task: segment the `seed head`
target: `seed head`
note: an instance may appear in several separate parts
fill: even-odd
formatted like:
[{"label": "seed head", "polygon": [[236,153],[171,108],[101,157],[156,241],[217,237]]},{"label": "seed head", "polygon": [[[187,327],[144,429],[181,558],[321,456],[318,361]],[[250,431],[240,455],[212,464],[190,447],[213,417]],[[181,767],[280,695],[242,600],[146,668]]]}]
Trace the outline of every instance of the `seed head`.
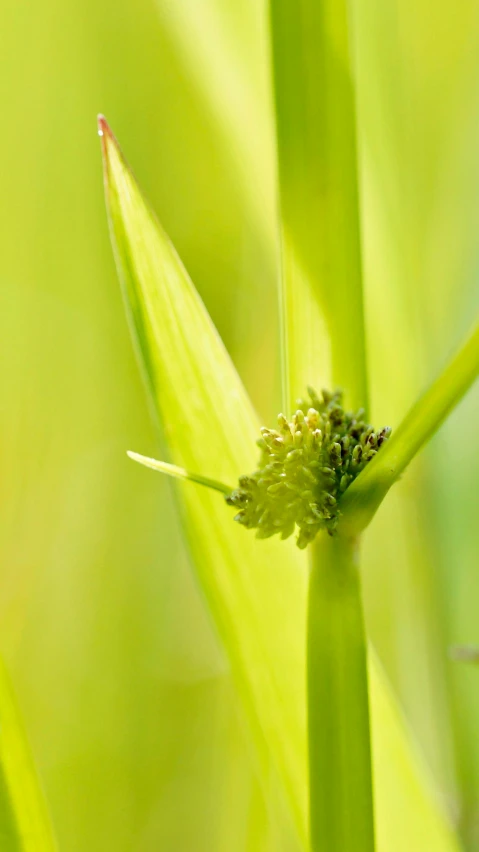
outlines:
[{"label": "seed head", "polygon": [[322,528],[331,534],[335,532],[340,514],[338,502],[346,489],[387,440],[391,431],[388,426],[377,432],[364,421],[364,410],[345,412],[342,406],[342,392],[323,391],[320,398],[313,389],[308,388],[309,400],[298,400],[296,411],[289,421],[283,413],[278,416],[278,430],[261,428],[259,467],[252,475],[240,477],[238,486],[225,500],[238,511],[234,519],[245,527],[257,529],[257,537],[264,538],[277,534],[286,539],[298,528],[297,544],[301,548],[305,548]]}]

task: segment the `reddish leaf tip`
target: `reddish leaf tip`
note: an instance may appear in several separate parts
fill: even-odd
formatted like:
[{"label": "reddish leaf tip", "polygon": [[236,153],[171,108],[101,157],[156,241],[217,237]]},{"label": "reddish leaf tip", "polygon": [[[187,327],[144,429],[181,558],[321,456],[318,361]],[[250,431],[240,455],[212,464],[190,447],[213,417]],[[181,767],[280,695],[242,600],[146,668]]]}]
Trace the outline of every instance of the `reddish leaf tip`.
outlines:
[{"label": "reddish leaf tip", "polygon": [[102,137],[106,135],[112,136],[111,130],[108,124],[104,115],[99,114],[97,118],[98,128],[98,135]]},{"label": "reddish leaf tip", "polygon": [[105,165],[109,157],[109,153],[112,146],[114,147],[120,156],[121,156],[120,146],[111,128],[103,114],[99,114],[97,118],[98,134],[101,139],[102,148]]}]

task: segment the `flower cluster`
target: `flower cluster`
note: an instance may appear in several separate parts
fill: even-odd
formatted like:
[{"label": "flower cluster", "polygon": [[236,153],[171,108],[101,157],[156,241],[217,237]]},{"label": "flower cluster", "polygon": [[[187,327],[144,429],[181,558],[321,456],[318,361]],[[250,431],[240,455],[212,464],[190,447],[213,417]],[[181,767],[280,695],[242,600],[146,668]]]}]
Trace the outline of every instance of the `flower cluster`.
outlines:
[{"label": "flower cluster", "polygon": [[283,414],[278,415],[278,430],[261,428],[262,437],[258,442],[261,453],[258,469],[252,475],[239,477],[239,487],[226,497],[227,503],[237,509],[235,520],[246,527],[256,529],[258,538],[266,538],[278,533],[284,539],[290,536],[297,526],[299,530],[297,543],[300,548],[305,548],[322,528],[334,534],[340,513],[338,503],[342,494],[378,451],[391,432],[389,426],[376,433],[364,420],[364,410],[345,412],[342,406],[342,393],[323,391],[320,398],[313,389],[308,388],[310,401],[298,400],[298,409],[289,421]]}]

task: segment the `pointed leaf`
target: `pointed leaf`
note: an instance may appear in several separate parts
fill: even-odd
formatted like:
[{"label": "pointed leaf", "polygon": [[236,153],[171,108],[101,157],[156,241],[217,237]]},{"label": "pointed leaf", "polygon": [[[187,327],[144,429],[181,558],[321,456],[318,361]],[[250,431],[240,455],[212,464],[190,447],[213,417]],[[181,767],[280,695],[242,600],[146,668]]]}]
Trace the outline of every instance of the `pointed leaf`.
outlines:
[{"label": "pointed leaf", "polygon": [[[157,412],[172,462],[181,467],[203,473],[218,480],[235,483],[239,474],[254,470],[259,425],[247,395],[217,333],[172,246],[145,202],[105,122],[100,120],[105,168],[105,183],[112,239],[134,339],[151,399]],[[306,565],[292,542],[269,541],[260,543],[233,521],[232,511],[218,494],[201,489],[201,494],[189,483],[182,489],[180,506],[193,560],[221,639],[228,653],[237,687],[250,724],[258,758],[267,772],[270,764],[276,767],[290,805],[300,848],[306,848],[306,763],[305,708],[301,699],[305,662],[301,650],[305,633]]]}]

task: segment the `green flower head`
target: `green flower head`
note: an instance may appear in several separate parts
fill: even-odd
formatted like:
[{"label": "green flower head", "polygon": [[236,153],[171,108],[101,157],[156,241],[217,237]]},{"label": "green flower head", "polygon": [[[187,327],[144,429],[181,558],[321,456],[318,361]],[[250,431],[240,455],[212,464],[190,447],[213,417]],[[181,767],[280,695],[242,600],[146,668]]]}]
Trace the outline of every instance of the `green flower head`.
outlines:
[{"label": "green flower head", "polygon": [[342,406],[342,392],[338,390],[333,393],[323,390],[320,398],[312,388],[308,388],[309,400],[297,400],[298,409],[289,421],[282,413],[278,417],[278,429],[261,428],[259,467],[253,474],[240,477],[239,487],[226,497],[227,503],[238,509],[235,520],[246,527],[256,529],[258,538],[266,538],[278,533],[285,540],[298,528],[297,544],[301,549],[310,543],[322,528],[334,534],[340,513],[339,502],[342,493],[377,453],[390,434],[389,426],[377,432],[364,421],[364,409],[346,413]]}]

